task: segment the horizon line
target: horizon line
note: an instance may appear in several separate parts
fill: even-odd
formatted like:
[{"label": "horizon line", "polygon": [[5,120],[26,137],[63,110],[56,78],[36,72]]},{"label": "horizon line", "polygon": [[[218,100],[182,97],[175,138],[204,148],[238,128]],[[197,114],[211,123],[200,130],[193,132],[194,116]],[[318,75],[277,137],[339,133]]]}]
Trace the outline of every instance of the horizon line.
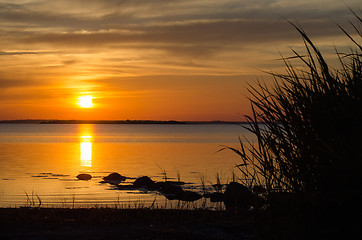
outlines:
[{"label": "horizon line", "polygon": [[176,120],[144,120],[140,119],[140,120],[136,119],[130,120],[132,119],[114,120],[87,120],[67,119],[14,119],[10,120],[0,120],[0,123],[17,123],[50,124],[69,124],[73,123],[78,124],[100,124],[105,123],[112,124],[116,124],[139,123],[154,123],[152,124],[161,123],[180,124],[197,123],[249,123],[246,121],[237,121],[215,120],[188,120],[184,121]]}]

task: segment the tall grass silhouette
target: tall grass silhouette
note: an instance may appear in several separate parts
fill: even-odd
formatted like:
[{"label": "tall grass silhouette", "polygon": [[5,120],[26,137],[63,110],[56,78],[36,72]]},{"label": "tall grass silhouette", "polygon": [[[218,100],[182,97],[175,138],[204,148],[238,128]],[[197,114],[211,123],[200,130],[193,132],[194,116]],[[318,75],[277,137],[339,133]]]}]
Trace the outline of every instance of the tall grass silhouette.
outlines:
[{"label": "tall grass silhouette", "polygon": [[[239,148],[226,147],[240,156],[241,162],[238,166],[246,185],[250,186],[260,184],[265,186],[268,192],[268,206],[274,223],[274,235],[279,234],[277,238],[300,239],[325,237],[334,235],[342,225],[342,221],[348,221],[348,228],[356,230],[358,226],[349,221],[359,203],[357,199],[361,191],[361,182],[360,175],[362,159],[362,116],[361,43],[361,18],[352,11],[356,19],[356,23],[351,23],[354,30],[353,34],[340,27],[345,36],[352,41],[348,52],[341,52],[336,49],[336,57],[340,66],[335,68],[330,66],[319,49],[301,27],[290,23],[301,35],[306,51],[302,54],[292,49],[293,57],[282,57],[286,69],[285,73],[270,73],[275,81],[272,88],[258,81],[257,87],[249,86],[252,115],[246,117],[248,121],[247,129],[256,136],[257,143],[244,142],[241,138]],[[301,63],[303,67],[296,67],[294,61]],[[335,218],[336,214],[342,214],[343,219]],[[327,228],[323,234],[317,228]],[[329,218],[324,216],[331,214],[335,217]],[[316,231],[307,230],[310,226]]]}]

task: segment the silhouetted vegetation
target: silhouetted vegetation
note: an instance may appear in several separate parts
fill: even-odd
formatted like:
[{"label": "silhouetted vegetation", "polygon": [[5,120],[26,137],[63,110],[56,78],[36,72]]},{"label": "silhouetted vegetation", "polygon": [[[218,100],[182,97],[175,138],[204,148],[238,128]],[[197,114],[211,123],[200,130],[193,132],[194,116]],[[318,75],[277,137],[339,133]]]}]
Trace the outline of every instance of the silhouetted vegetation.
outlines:
[{"label": "silhouetted vegetation", "polygon": [[[300,34],[304,42],[306,53],[302,54],[293,50],[294,57],[283,57],[286,73],[271,73],[275,80],[275,85],[271,88],[260,82],[257,87],[250,86],[252,115],[246,116],[249,121],[247,129],[257,137],[257,143],[240,141],[240,148],[227,147],[240,156],[241,164],[237,166],[243,174],[242,180],[246,186],[263,185],[267,189],[267,209],[259,220],[260,238],[289,239],[321,239],[334,238],[338,235],[355,237],[359,236],[359,222],[357,213],[360,203],[358,199],[361,193],[361,180],[360,176],[362,157],[362,113],[361,46],[359,42],[362,33],[360,29],[361,19],[355,14],[358,23],[352,25],[357,34],[353,35],[341,28],[345,35],[351,40],[353,45],[348,53],[336,51],[339,67],[334,68],[329,65],[318,48],[301,28],[291,23]],[[297,60],[305,67],[299,68],[292,62]]]}]

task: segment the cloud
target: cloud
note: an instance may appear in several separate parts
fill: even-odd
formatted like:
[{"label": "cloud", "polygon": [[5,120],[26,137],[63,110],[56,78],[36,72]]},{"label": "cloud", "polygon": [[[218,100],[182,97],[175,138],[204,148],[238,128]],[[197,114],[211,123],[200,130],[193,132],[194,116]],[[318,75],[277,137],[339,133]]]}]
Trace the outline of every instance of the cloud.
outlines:
[{"label": "cloud", "polygon": [[37,52],[33,51],[35,52],[30,51],[28,52],[18,51],[4,52],[0,51],[0,56],[5,56],[22,55],[30,55],[47,54],[52,54],[56,52]]},{"label": "cloud", "polygon": [[0,67],[0,88],[2,101],[24,101],[36,98],[38,90],[44,99],[55,99],[52,92],[64,99],[82,91],[111,92],[115,95],[126,92],[130,96],[142,95],[146,103],[159,96],[159,100],[155,105],[168,102],[174,93],[185,101],[189,98],[188,91],[195,98],[206,102],[216,101],[212,95],[222,90],[224,98],[231,104],[231,92],[238,96],[239,82],[255,79],[254,75],[261,72],[257,69],[274,70],[280,66],[273,60],[279,57],[277,49],[287,53],[289,47],[299,50],[303,43],[294,28],[283,18],[298,22],[314,41],[323,49],[334,44],[338,48],[348,46],[348,42],[338,37],[343,35],[335,23],[342,24],[349,22],[351,14],[347,6],[358,10],[361,0],[348,0],[344,1],[326,0],[317,1],[307,0],[222,0],[106,0],[0,0],[0,59],[3,63]]},{"label": "cloud", "polygon": [[[260,21],[247,21],[240,19],[226,21],[224,20],[205,22],[197,22],[181,25],[164,26],[142,27],[133,31],[120,31],[116,30],[110,31],[67,32],[61,33],[41,33],[31,32],[24,35],[19,41],[23,41],[29,43],[51,43],[67,45],[86,45],[111,44],[119,43],[120,44],[131,44],[135,45],[141,43],[163,44],[167,43],[182,44],[199,44],[206,43],[215,44],[242,43],[271,42],[279,40],[289,40],[287,38],[294,38],[296,34],[290,34],[292,28],[283,20],[278,20],[266,22]],[[329,22],[319,22],[311,24],[305,24],[307,28],[314,29],[326,28],[335,29],[335,25],[333,28]],[[329,34],[335,34],[339,29],[331,31],[325,31]]]},{"label": "cloud", "polygon": [[216,90],[228,89],[229,85],[238,86],[236,91],[239,91],[239,87],[249,81],[251,82],[255,80],[255,76],[250,74],[238,75],[219,75],[221,76],[213,75],[195,75],[191,73],[188,75],[150,75],[146,75],[134,77],[111,77],[85,81],[88,83],[97,86],[102,86],[98,91],[119,91],[130,92],[143,90],[152,91],[181,91],[185,92],[192,91],[196,92],[199,91],[207,91],[211,89]]},{"label": "cloud", "polygon": [[33,54],[38,54],[38,52],[1,52],[0,50],[0,56],[8,55],[12,56],[10,55],[18,55]]},{"label": "cloud", "polygon": [[5,90],[9,88],[26,87],[37,85],[43,85],[44,83],[40,81],[32,79],[26,78],[23,79],[19,78],[13,78],[0,75],[0,90]]},{"label": "cloud", "polygon": [[[92,0],[86,2],[79,0],[64,1],[32,1],[13,3],[0,3],[0,26],[2,30],[3,46],[10,48],[10,43],[33,44],[47,44],[52,47],[64,47],[71,48],[88,47],[105,48],[109,47],[142,49],[151,47],[173,53],[191,56],[207,56],[222,51],[235,45],[246,48],[250,45],[261,44],[273,44],[279,42],[291,42],[299,37],[292,28],[283,18],[295,18],[308,33],[315,37],[333,37],[340,33],[333,22],[341,19],[345,20],[351,14],[343,4],[328,0],[316,3],[309,0],[297,1],[274,0],[242,1],[229,0],[223,1],[203,1],[199,0],[167,1],[128,0],[124,1],[112,0],[108,1]],[[350,0],[350,5],[357,5],[358,1]]]},{"label": "cloud", "polygon": [[[137,54],[142,54],[151,49],[159,51],[158,56],[162,53],[170,54],[170,57],[177,56],[184,58],[205,58],[216,57],[223,52],[244,51],[248,51],[253,48],[268,46],[280,46],[284,44],[299,41],[300,37],[290,24],[283,19],[279,19],[266,21],[261,20],[229,19],[231,20],[217,19],[212,20],[192,21],[181,22],[154,24],[143,26],[138,26],[132,29],[118,29],[94,31],[52,32],[26,32],[9,40],[13,44],[36,48],[39,47],[51,49],[55,49],[58,51],[69,51],[78,52],[87,49],[96,52],[118,51],[120,52],[133,50]],[[312,39],[321,38],[333,38],[342,34],[333,22],[325,21],[311,21],[300,23],[307,33],[309,33]]]},{"label": "cloud", "polygon": [[[114,1],[92,0],[88,1],[78,0],[63,0],[61,1],[31,1],[22,4],[6,3],[0,3],[0,15],[1,25],[6,26],[6,24],[18,26],[20,24],[31,27],[52,27],[56,32],[56,29],[74,31],[84,29],[94,31],[111,29],[118,26],[119,29],[137,28],[141,26],[145,26],[151,23],[162,24],[180,22],[222,19],[226,20],[237,19],[261,20],[267,23],[270,19],[291,18],[295,18],[300,21],[309,20],[326,20],[326,19],[338,21],[345,19],[350,14],[346,9],[346,5],[342,2],[338,2],[331,0],[318,1],[302,0],[297,1],[271,0],[242,1],[238,0],[212,1],[192,1],[188,0],[170,1],[159,0],[155,1],[142,0],[120,1]],[[359,6],[359,0],[350,0],[345,3],[352,8]]]}]

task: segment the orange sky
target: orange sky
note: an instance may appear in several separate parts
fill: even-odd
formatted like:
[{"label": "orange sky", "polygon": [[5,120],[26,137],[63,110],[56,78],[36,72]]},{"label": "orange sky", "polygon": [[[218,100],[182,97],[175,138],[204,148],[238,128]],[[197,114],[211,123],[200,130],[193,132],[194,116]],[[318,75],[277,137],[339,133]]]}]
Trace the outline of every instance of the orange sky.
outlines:
[{"label": "orange sky", "polygon": [[[19,119],[96,119],[110,120],[125,119],[183,120],[243,120],[241,115],[249,113],[250,105],[246,98],[247,94],[246,87],[259,79],[271,81],[262,71],[283,71],[279,53],[290,56],[290,48],[302,50],[302,42],[297,33],[283,18],[296,19],[324,51],[332,55],[334,47],[343,48],[348,47],[348,42],[335,24],[347,25],[347,19],[353,19],[346,6],[358,9],[360,0],[339,1],[325,0],[320,1],[302,0],[297,1],[275,0],[242,1],[238,0],[212,1],[193,0],[163,1],[91,0],[87,1],[75,0],[50,1],[12,0],[6,1],[0,0],[0,120]],[[93,95],[94,108],[82,109],[77,104],[77,98],[82,95]]]}]

